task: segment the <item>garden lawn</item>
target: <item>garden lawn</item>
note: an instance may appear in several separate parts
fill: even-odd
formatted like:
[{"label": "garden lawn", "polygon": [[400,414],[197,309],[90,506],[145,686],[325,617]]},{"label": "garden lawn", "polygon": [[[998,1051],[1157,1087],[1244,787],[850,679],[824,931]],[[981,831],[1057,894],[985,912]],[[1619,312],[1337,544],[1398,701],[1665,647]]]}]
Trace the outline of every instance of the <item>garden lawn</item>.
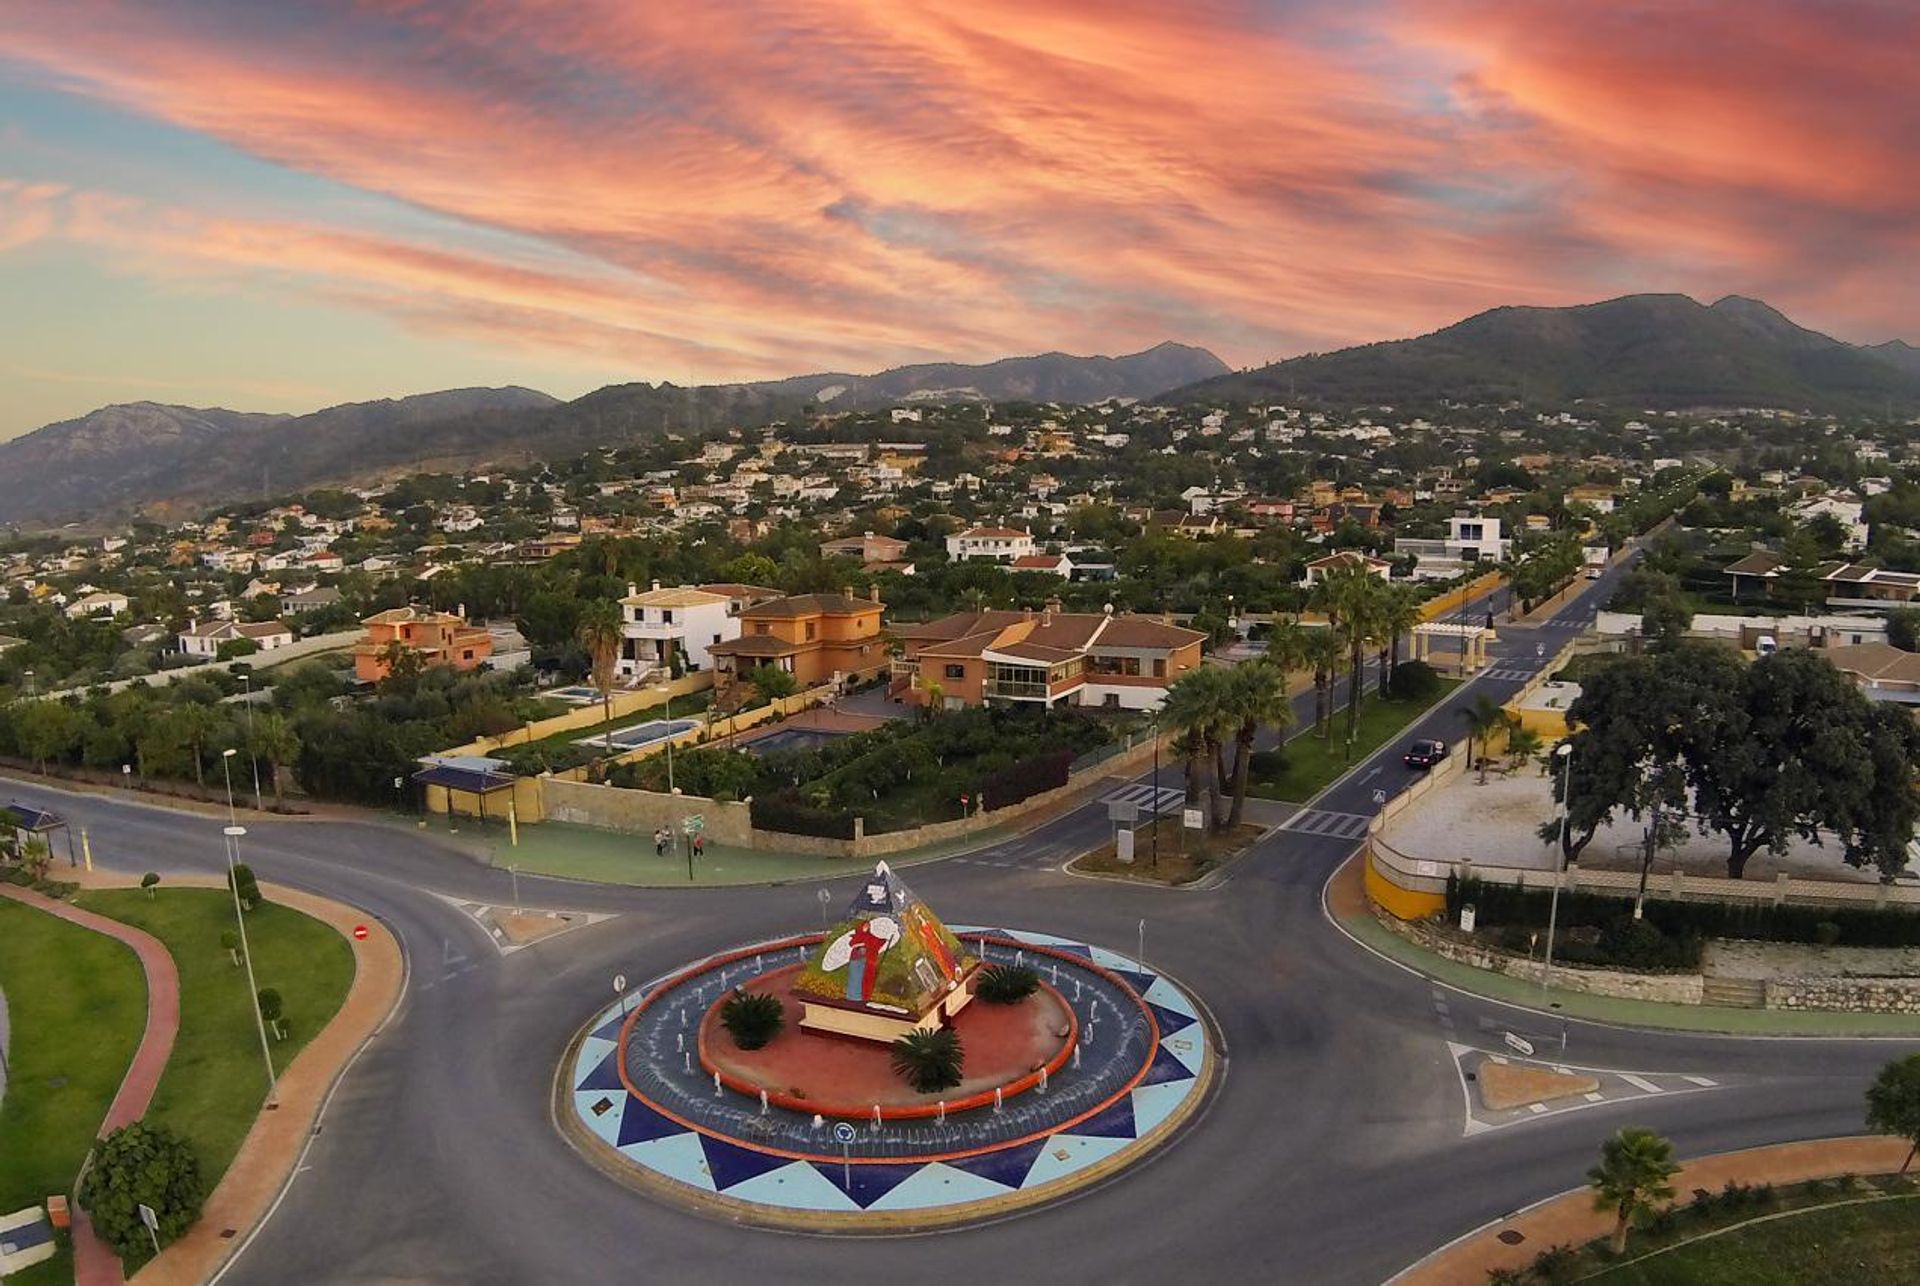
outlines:
[{"label": "garden lawn", "polygon": [[1825,1286],[1903,1286],[1920,1280],[1920,1197],[1911,1195],[1859,1204],[1824,1207],[1738,1229],[1606,1271],[1588,1280],[1612,1286],[1796,1286],[1815,1282]]},{"label": "garden lawn", "polygon": [[[1233,830],[1210,834],[1185,829],[1177,813],[1136,829],[1134,859],[1130,864],[1118,861],[1116,841],[1110,840],[1071,862],[1068,870],[1150,883],[1179,886],[1199,879],[1255,842],[1266,828],[1245,823]],[[1157,833],[1159,844],[1156,864],[1154,841]]]},{"label": "garden lawn", "polygon": [[1362,762],[1382,745],[1394,739],[1441,702],[1459,685],[1456,680],[1442,680],[1442,685],[1429,700],[1407,702],[1369,693],[1363,703],[1350,755],[1346,743],[1346,720],[1344,711],[1337,711],[1332,718],[1332,735],[1323,741],[1307,725],[1285,743],[1286,768],[1277,776],[1249,781],[1249,795],[1305,804],[1353,766]]},{"label": "garden lawn", "polygon": [[[153,897],[138,889],[84,892],[76,904],[149,932],[166,946],[176,963],[181,991],[181,1022],[176,1042],[146,1119],[174,1130],[194,1144],[207,1192],[213,1191],[253,1123],[267,1093],[259,1041],[245,970],[237,967],[221,944],[221,933],[234,927],[232,895],[224,889],[159,888]],[[268,1040],[279,1073],[340,1009],[355,972],[351,946],[335,929],[291,908],[264,902],[246,917],[258,986],[278,989],[283,999],[286,1040]]]},{"label": "garden lawn", "polygon": [[[58,1193],[69,1192],[136,1049],[147,1019],[144,975],[133,952],[123,944],[19,903],[0,900],[0,990],[6,994],[11,1033],[8,1048],[9,1076],[0,1112],[0,1213],[10,1213]],[[54,1258],[7,1279],[9,1286],[36,1286],[72,1280],[71,1251],[63,1248]]]}]

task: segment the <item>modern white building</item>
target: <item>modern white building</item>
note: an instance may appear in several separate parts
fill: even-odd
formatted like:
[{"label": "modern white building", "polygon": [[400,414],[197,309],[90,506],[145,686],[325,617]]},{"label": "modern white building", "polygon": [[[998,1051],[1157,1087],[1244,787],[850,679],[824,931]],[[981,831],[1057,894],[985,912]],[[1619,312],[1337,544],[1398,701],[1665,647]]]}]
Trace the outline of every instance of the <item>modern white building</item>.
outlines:
[{"label": "modern white building", "polygon": [[1471,514],[1458,514],[1449,519],[1448,535],[1443,539],[1398,538],[1393,547],[1396,558],[1412,555],[1417,559],[1412,577],[1417,580],[1448,579],[1469,570],[1479,563],[1498,563],[1507,557],[1511,542],[1503,537],[1501,519]]},{"label": "modern white building", "polygon": [[185,655],[209,659],[217,658],[221,646],[243,640],[252,641],[262,653],[291,645],[294,639],[292,631],[282,622],[240,622],[229,619],[202,621],[190,621],[187,630],[178,635],[179,651]]},{"label": "modern white building", "polygon": [[1002,527],[975,527],[946,537],[948,556],[955,561],[976,560],[1007,562],[1035,553],[1033,537],[1027,531]]},{"label": "modern white building", "polygon": [[669,668],[676,646],[681,652],[688,670],[710,669],[711,659],[708,649],[714,644],[740,637],[740,625],[730,597],[692,587],[662,588],[657,581],[647,593],[629,584],[629,594],[621,600],[623,641],[615,672],[630,679],[640,677],[654,670]]}]

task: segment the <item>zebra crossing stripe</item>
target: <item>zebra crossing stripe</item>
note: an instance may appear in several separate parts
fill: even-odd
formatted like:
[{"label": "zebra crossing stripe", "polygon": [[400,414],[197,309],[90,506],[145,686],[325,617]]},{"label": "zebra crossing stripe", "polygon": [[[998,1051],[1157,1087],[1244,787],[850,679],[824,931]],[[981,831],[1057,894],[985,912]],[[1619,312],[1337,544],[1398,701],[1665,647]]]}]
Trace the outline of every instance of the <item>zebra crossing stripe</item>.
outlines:
[{"label": "zebra crossing stripe", "polygon": [[1620,1079],[1650,1094],[1658,1094],[1664,1092],[1660,1086],[1642,1077],[1629,1073],[1618,1073]]}]

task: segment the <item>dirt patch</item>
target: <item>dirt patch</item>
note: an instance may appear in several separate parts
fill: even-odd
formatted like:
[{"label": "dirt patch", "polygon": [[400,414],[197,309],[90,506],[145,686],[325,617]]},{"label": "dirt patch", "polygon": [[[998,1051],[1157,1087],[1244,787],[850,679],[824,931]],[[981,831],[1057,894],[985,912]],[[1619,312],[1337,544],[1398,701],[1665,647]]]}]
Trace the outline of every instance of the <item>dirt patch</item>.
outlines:
[{"label": "dirt patch", "polygon": [[1537,1065],[1495,1061],[1487,1058],[1477,1069],[1477,1084],[1482,1105],[1490,1110],[1505,1110],[1529,1104],[1549,1102],[1597,1091],[1599,1082],[1593,1077],[1557,1072]]},{"label": "dirt patch", "polygon": [[1246,824],[1210,835],[1184,829],[1178,816],[1162,818],[1152,825],[1139,827],[1135,833],[1133,863],[1120,862],[1115,844],[1112,840],[1072,861],[1068,868],[1075,872],[1102,875],[1173,886],[1192,883],[1251,845],[1266,830],[1262,826]]},{"label": "dirt patch", "polygon": [[574,917],[558,913],[518,913],[507,911],[496,911],[491,918],[505,939],[513,945],[524,945],[566,930],[574,925]]}]

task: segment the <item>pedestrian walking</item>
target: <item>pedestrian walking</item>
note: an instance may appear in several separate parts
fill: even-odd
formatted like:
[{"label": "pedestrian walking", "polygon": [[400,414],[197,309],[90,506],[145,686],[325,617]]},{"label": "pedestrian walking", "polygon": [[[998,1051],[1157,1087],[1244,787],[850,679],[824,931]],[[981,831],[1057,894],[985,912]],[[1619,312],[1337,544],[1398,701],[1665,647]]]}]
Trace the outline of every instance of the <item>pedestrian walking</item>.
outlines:
[{"label": "pedestrian walking", "polygon": [[693,838],[693,852],[696,857],[700,857],[704,856],[704,832],[697,832]]},{"label": "pedestrian walking", "polygon": [[663,828],[657,828],[653,835],[657,857],[664,856],[667,840],[667,831]]}]

